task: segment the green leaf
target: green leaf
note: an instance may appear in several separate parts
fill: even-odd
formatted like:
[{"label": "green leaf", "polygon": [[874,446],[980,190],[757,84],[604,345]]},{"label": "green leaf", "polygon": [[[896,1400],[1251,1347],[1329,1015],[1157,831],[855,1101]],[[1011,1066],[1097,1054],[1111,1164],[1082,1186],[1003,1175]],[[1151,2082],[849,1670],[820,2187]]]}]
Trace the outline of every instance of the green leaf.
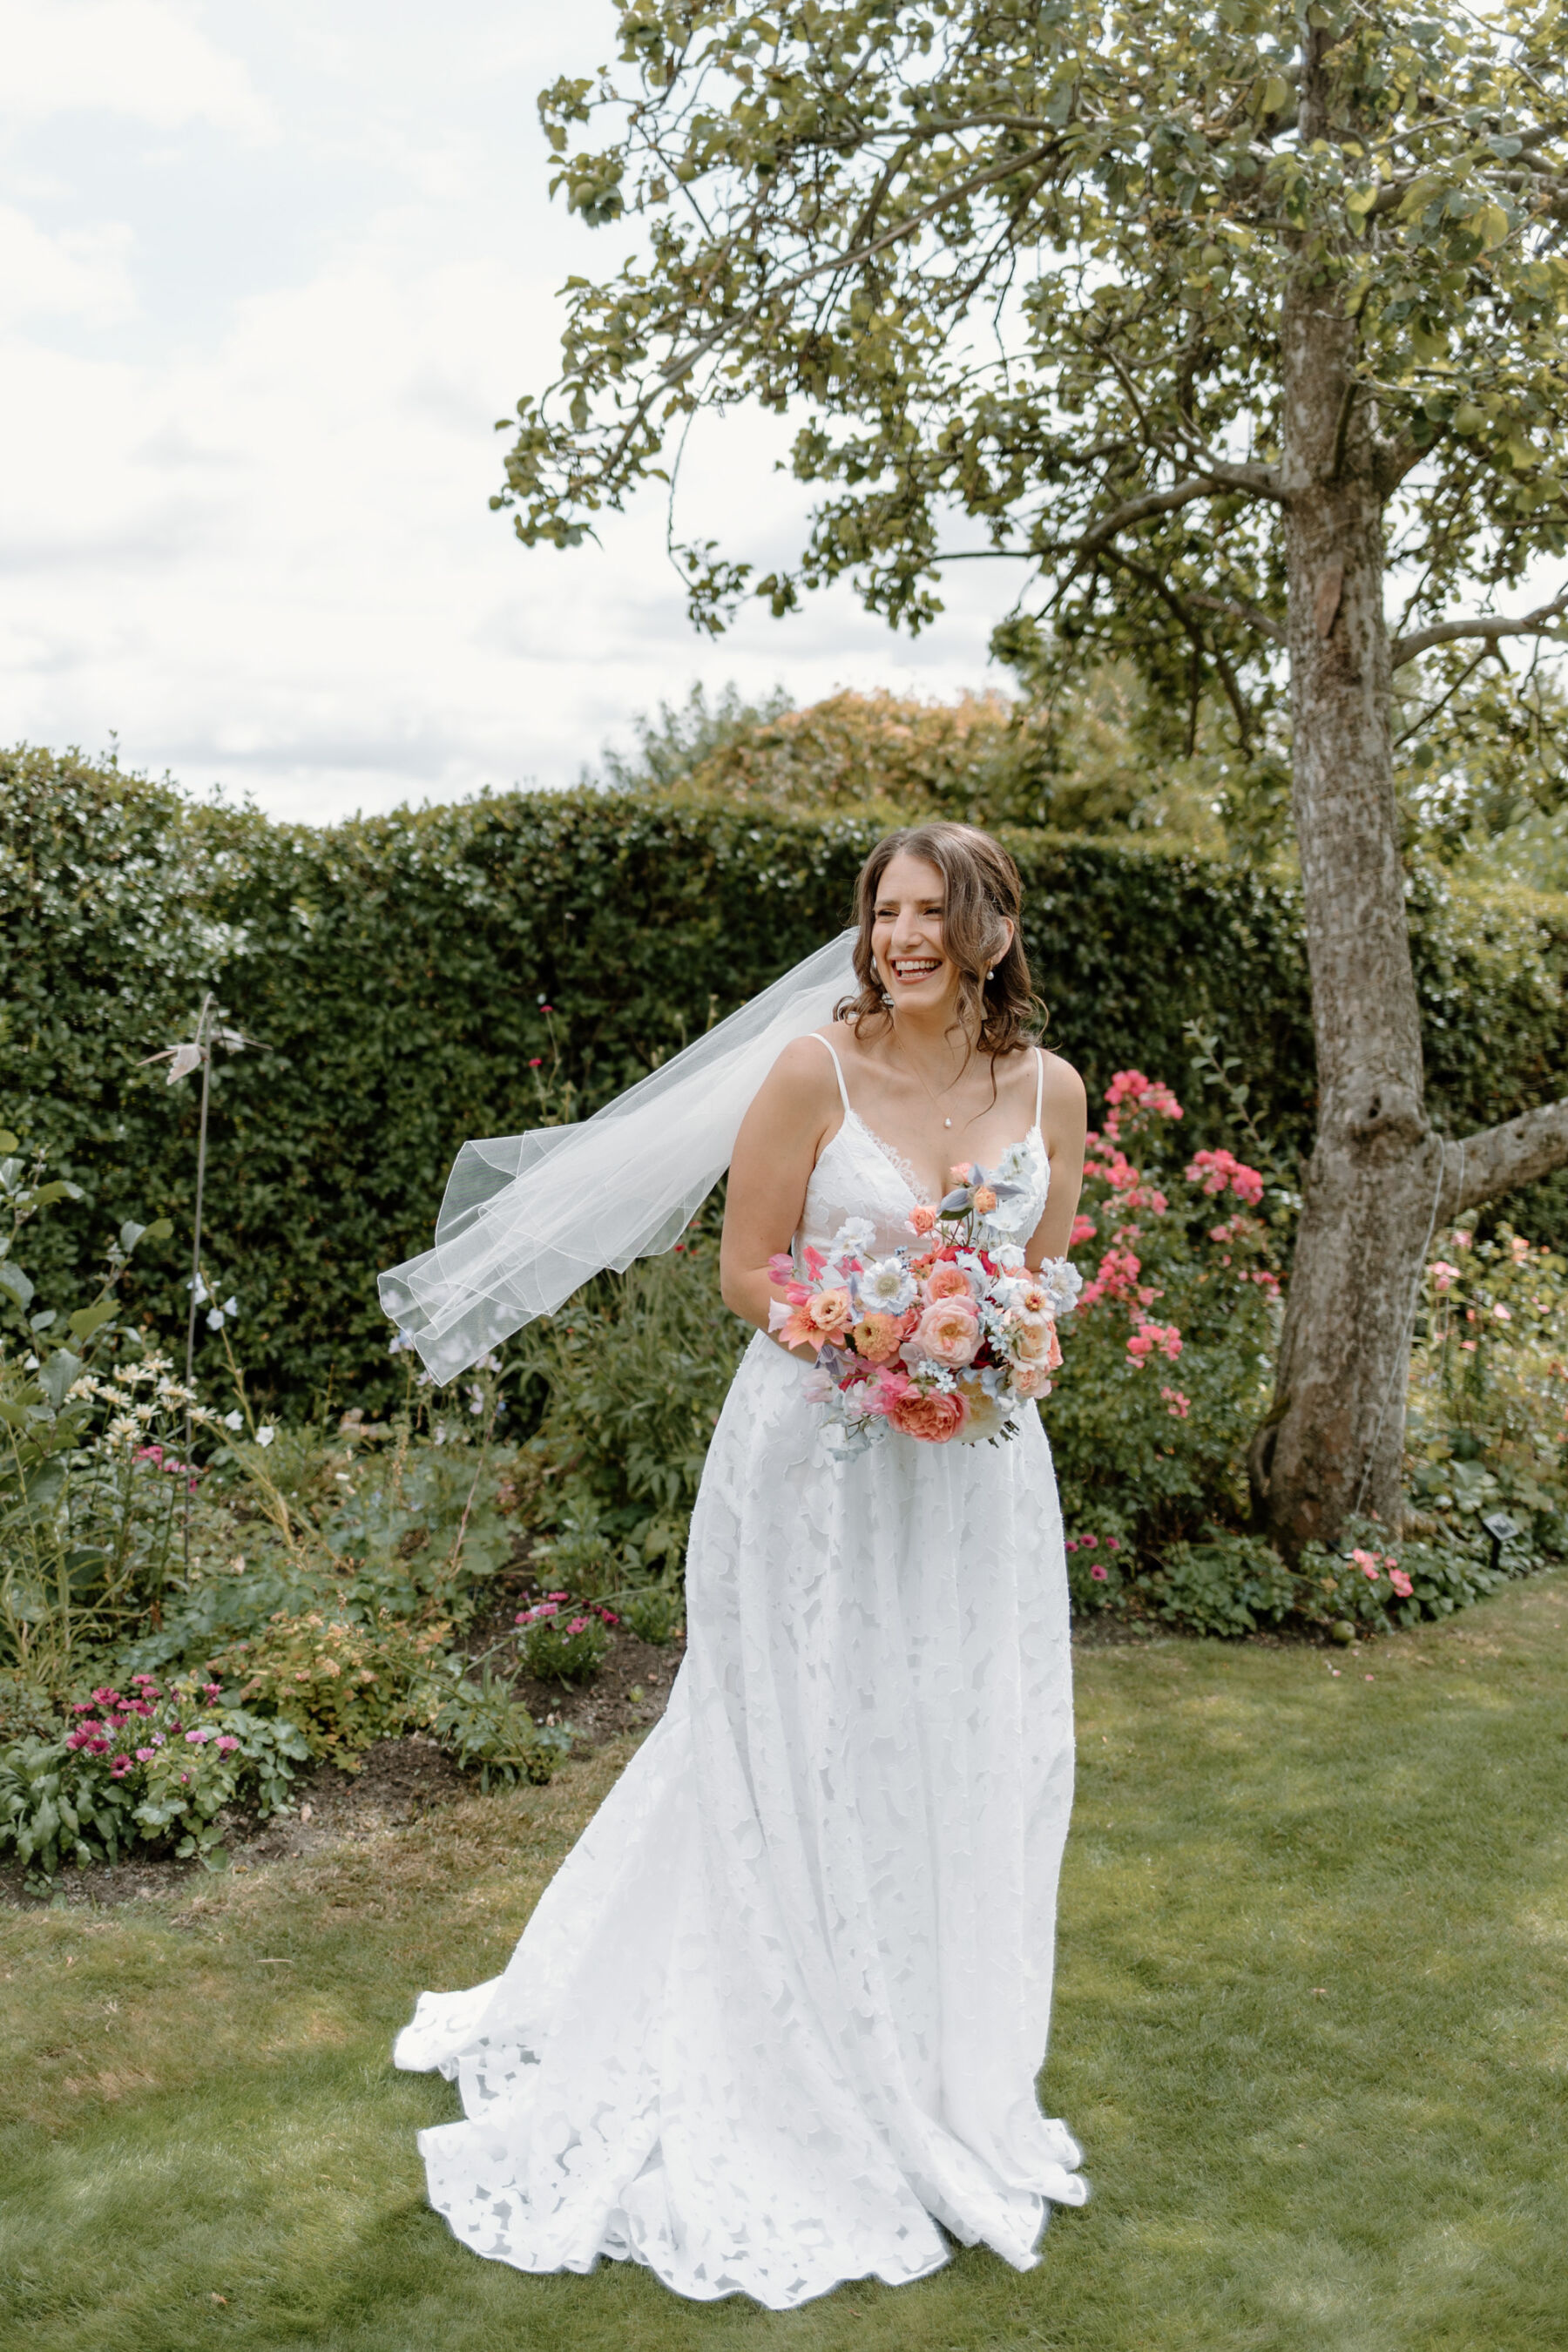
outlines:
[{"label": "green leaf", "polygon": [[13,1154],[20,1150],[19,1141],[16,1135],[5,1129],[0,1129],[0,1155]]},{"label": "green leaf", "polygon": [[86,1195],[80,1187],[66,1180],[53,1180],[35,1189],[30,1196],[32,1206],[36,1209],[49,1205],[61,1199],[79,1201],[85,1199]]},{"label": "green leaf", "polygon": [[74,1312],[68,1318],[69,1328],[74,1337],[82,1341],[89,1339],[115,1316],[116,1308],[113,1300],[102,1300],[91,1307]]},{"label": "green leaf", "polygon": [[132,1220],[126,1220],[121,1226],[119,1235],[121,1247],[127,1254],[131,1253],[148,1229],[142,1224]]},{"label": "green leaf", "polygon": [[154,1220],[145,1227],[142,1237],[154,1240],[164,1240],[171,1237],[174,1230],[172,1221],[164,1216]]},{"label": "green leaf", "polygon": [[22,1269],[8,1258],[0,1259],[0,1293],[9,1297],[21,1309],[26,1309],[35,1295],[35,1286]]},{"label": "green leaf", "polygon": [[1479,212],[1471,216],[1469,226],[1481,238],[1483,250],[1491,250],[1505,241],[1510,233],[1510,225],[1507,212],[1500,205],[1493,203],[1482,207]]},{"label": "green leaf", "polygon": [[84,1370],[82,1360],[63,1347],[47,1359],[38,1375],[39,1386],[57,1411],[63,1405],[67,1392]]}]

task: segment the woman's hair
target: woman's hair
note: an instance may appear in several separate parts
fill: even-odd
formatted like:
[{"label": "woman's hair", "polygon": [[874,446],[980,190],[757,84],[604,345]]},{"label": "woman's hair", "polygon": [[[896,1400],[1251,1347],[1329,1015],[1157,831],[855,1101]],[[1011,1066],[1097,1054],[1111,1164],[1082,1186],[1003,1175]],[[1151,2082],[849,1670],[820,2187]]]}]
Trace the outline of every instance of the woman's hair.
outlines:
[{"label": "woman's hair", "polygon": [[[860,992],[837,1007],[837,1016],[855,1024],[889,1018],[882,985],[873,963],[872,933],[876,905],[884,874],[892,859],[901,855],[926,860],[942,873],[945,886],[942,929],[944,950],[959,972],[959,1014],[966,1034],[975,1037],[979,1051],[992,1057],[1019,1051],[1028,1045],[1047,1016],[1034,991],[1021,939],[1021,877],[1010,854],[986,832],[963,824],[941,822],[893,832],[877,843],[857,877],[856,906],[858,930],[853,961]],[[1003,951],[1004,922],[1012,924],[1011,943]]]}]

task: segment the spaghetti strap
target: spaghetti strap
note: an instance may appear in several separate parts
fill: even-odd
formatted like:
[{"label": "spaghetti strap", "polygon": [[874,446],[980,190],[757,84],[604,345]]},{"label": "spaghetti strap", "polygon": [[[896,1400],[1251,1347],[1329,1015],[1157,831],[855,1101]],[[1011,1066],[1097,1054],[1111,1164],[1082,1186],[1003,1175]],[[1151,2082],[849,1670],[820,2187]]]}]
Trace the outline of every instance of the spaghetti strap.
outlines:
[{"label": "spaghetti strap", "polygon": [[1037,1047],[1037,1098],[1035,1117],[1035,1129],[1039,1129],[1043,1102],[1043,1085],[1045,1056],[1044,1048]]},{"label": "spaghetti strap", "polygon": [[817,1032],[810,1032],[811,1035],[823,1045],[829,1054],[835,1067],[843,1108],[846,1116],[850,1115],[850,1106],[844,1076],[838,1055],[830,1040]]}]

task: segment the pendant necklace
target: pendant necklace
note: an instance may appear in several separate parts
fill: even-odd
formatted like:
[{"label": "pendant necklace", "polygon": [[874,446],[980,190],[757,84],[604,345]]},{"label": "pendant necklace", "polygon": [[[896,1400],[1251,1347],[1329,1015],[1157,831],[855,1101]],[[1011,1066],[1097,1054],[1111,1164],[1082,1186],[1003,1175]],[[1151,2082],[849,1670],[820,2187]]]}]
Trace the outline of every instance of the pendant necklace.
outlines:
[{"label": "pendant necklace", "polygon": [[931,1103],[934,1109],[942,1116],[944,1129],[952,1129],[952,1122],[951,1116],[942,1113],[941,1100],[934,1095],[913,1060],[903,1048],[895,1028],[894,1038],[900,1053]]}]

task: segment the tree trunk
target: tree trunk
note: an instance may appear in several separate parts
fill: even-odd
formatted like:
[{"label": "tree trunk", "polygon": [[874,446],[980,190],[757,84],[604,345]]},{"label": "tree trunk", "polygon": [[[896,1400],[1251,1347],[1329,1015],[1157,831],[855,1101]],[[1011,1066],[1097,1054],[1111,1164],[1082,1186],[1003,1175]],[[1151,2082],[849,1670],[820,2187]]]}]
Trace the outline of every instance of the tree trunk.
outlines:
[{"label": "tree trunk", "polygon": [[1272,1412],[1250,1457],[1256,1506],[1272,1535],[1293,1556],[1309,1538],[1333,1541],[1345,1517],[1358,1508],[1398,1524],[1409,1326],[1422,1253],[1436,1210],[1445,1152],[1425,1117],[1422,1055],[1392,778],[1389,651],[1384,612],[1382,501],[1368,406],[1352,394],[1353,329],[1332,281],[1304,277],[1283,309],[1282,445],[1293,734],[1293,801],[1301,866],[1318,1065],[1318,1133],[1307,1178]]}]

